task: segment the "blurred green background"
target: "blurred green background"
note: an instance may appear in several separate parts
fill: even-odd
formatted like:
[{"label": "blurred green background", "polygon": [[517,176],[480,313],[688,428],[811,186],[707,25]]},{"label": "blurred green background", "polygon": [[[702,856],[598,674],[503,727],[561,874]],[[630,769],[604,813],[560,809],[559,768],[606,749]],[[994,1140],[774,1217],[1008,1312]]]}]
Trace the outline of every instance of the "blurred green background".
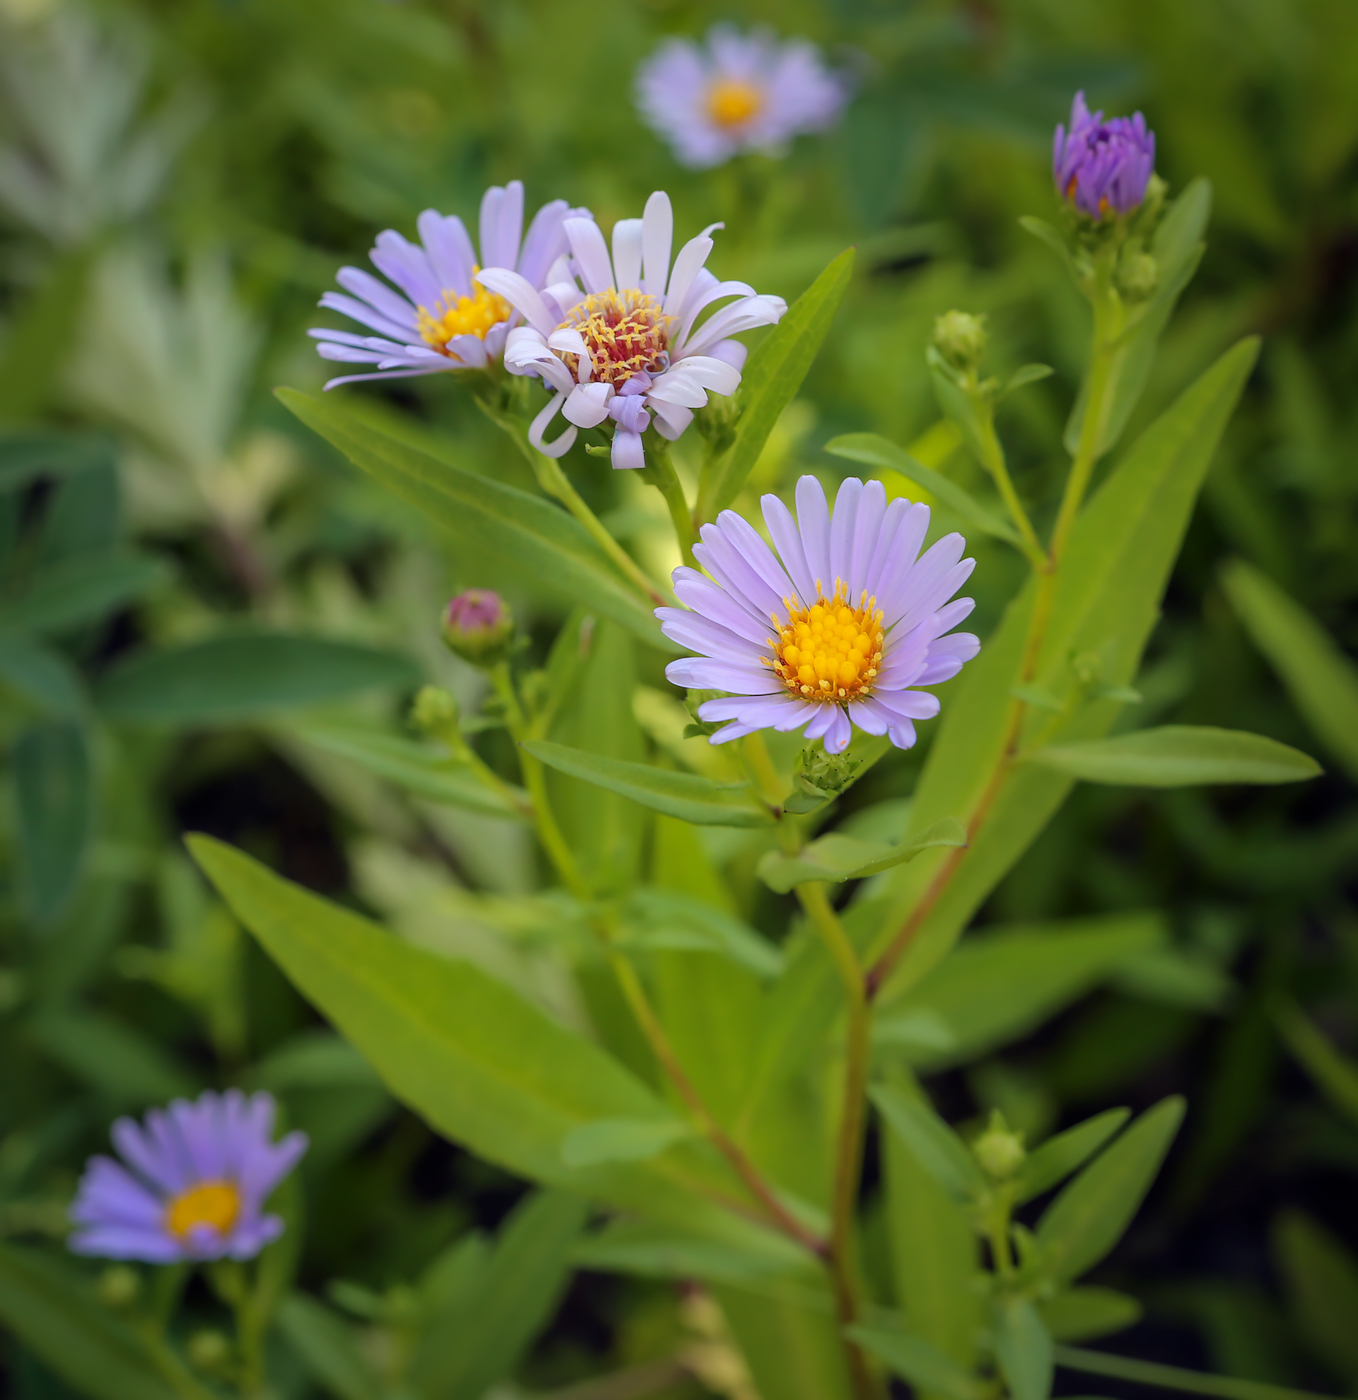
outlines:
[{"label": "blurred green background", "polygon": [[[1084,354],[1087,312],[1056,262],[1016,221],[1050,213],[1049,139],[1077,87],[1110,113],[1142,108],[1159,137],[1159,169],[1175,190],[1205,174],[1216,192],[1207,256],[1166,338],[1140,423],[1242,333],[1263,332],[1264,356],[1209,479],[1143,675],[1141,718],[1250,728],[1320,755],[1329,775],[1297,788],[1165,792],[1082,788],[985,909],[985,922],[1163,908],[1193,966],[1056,996],[1050,1021],[995,1054],[932,1076],[934,1099],[958,1122],[997,1106],[1033,1134],[1105,1106],[1187,1094],[1188,1124],[1145,1213],[1099,1277],[1144,1299],[1148,1318],[1115,1342],[1128,1353],[1333,1392],[1358,1392],[1358,1070],[1342,1057],[1358,1037],[1358,729],[1299,705],[1242,620],[1241,559],[1290,594],[1352,656],[1358,634],[1358,7],[1349,0],[785,0],[777,5],[555,0],[0,0],[0,732],[6,789],[0,815],[0,1234],[56,1242],[78,1170],[115,1115],[228,1081],[272,1089],[314,1145],[304,1164],[306,1286],[341,1278],[378,1292],[411,1277],[464,1230],[499,1223],[523,1187],[443,1143],[391,1100],[238,931],[185,860],[178,833],[204,829],[244,846],[293,879],[381,914],[410,937],[478,959],[550,999],[554,968],[540,950],[503,944],[467,914],[459,890],[522,893],[538,878],[521,832],[412,798],[299,735],[297,715],[399,715],[421,678],[473,699],[480,681],[439,646],[438,609],[453,588],[501,582],[309,437],[269,396],[278,383],[314,390],[329,376],[304,334],[339,265],[363,265],[374,234],[431,206],[472,220],[486,184],[523,178],[530,208],[561,195],[609,226],[662,186],[673,195],[680,238],[722,218],[714,269],[792,298],[848,243],[859,246],[858,275],[821,358],[756,468],[752,492],[842,470],[819,446],[837,433],[868,429],[909,444],[937,423],[923,358],[934,316],[952,307],[989,313],[995,372],[1043,359],[1058,373],[1011,402],[1000,420],[1021,494],[1045,518],[1061,484],[1060,432]],[[855,98],[835,131],[709,172],[684,171],[633,111],[633,72],[661,38],[724,19],[810,37],[855,78]],[[523,1373],[539,1390],[668,1353],[686,1335],[673,1289],[581,1273]],[[336,392],[463,464],[532,484],[451,376]],[[569,462],[579,487],[641,558],[665,566],[665,523],[641,488],[582,456]],[[1020,564],[980,539],[973,586],[984,640]],[[16,1343],[2,1355],[8,1394],[31,1400],[68,1393]],[[909,795],[919,752],[879,765],[860,800]],[[520,585],[510,593],[542,646],[559,618]],[[970,485],[980,470],[936,434],[924,438],[940,467]],[[644,726],[665,683],[651,656],[637,707]],[[264,632],[312,639],[270,648]]]}]

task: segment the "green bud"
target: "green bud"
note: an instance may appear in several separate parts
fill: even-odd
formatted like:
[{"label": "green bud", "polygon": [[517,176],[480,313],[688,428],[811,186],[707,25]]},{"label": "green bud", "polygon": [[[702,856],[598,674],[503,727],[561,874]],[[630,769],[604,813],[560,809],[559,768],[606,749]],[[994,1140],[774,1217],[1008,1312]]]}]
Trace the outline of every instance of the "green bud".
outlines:
[{"label": "green bud", "polygon": [[1010,1179],[1019,1171],[1026,1157],[1022,1134],[1009,1129],[1002,1115],[996,1109],[985,1132],[972,1142],[972,1150],[983,1171],[994,1181],[1002,1182]]},{"label": "green bud", "polygon": [[103,1270],[96,1281],[96,1291],[100,1301],[107,1307],[121,1310],[131,1307],[137,1300],[141,1292],[142,1280],[139,1272],[125,1265],[114,1265]]},{"label": "green bud", "polygon": [[974,371],[983,359],[988,340],[985,315],[974,315],[956,310],[951,310],[935,319],[933,343],[947,362],[960,371]]},{"label": "green bud", "polygon": [[1149,298],[1155,290],[1158,282],[1159,270],[1157,261],[1151,254],[1143,252],[1124,253],[1119,261],[1116,278],[1119,289],[1131,300],[1140,301]]},{"label": "green bud", "polygon": [[459,713],[455,699],[448,691],[433,685],[425,685],[419,690],[411,707],[410,720],[414,726],[435,737],[444,738],[449,732],[458,733]]},{"label": "green bud", "polygon": [[794,813],[805,813],[816,809],[839,795],[851,785],[863,762],[847,753],[834,755],[828,754],[818,745],[809,745],[799,756],[794,772],[794,791],[784,804],[785,810]]},{"label": "green bud", "polygon": [[198,1371],[209,1374],[216,1373],[224,1369],[231,1357],[231,1343],[223,1333],[215,1329],[203,1329],[193,1334],[188,1340],[186,1350],[191,1365]]},{"label": "green bud", "polygon": [[514,623],[511,611],[499,595],[490,590],[470,589],[456,595],[448,604],[444,613],[442,629],[444,642],[453,652],[474,665],[485,668],[495,665],[505,656],[514,631]]}]

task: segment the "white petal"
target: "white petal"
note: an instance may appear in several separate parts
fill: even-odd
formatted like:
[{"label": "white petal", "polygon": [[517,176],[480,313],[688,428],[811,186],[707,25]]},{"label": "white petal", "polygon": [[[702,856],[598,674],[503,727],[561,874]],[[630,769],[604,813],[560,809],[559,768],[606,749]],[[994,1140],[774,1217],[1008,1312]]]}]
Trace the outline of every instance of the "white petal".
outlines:
[{"label": "white petal", "polygon": [[565,221],[564,226],[583,283],[589,294],[597,293],[615,285],[609,256],[602,232],[592,219],[571,218]]},{"label": "white petal", "polygon": [[643,215],[643,254],[644,276],[642,288],[647,294],[663,301],[669,274],[673,232],[673,213],[668,195],[662,191],[655,191],[648,200]]},{"label": "white petal", "polygon": [[567,396],[565,392],[558,391],[535,418],[530,426],[528,437],[530,444],[545,455],[554,458],[562,456],[573,444],[577,435],[577,429],[573,426],[567,428],[553,443],[544,443],[543,438],[546,429],[561,408]]},{"label": "white petal", "polygon": [[669,315],[679,315],[696,277],[710,255],[714,245],[711,237],[699,236],[685,244],[676,258],[669,282],[664,307]]},{"label": "white petal", "polygon": [[549,312],[541,296],[523,276],[509,269],[497,268],[487,268],[478,274],[476,280],[490,291],[502,297],[518,310],[532,327],[545,337],[556,328],[557,321]]},{"label": "white petal", "polygon": [[739,387],[741,376],[740,371],[728,363],[711,357],[699,355],[687,355],[677,362],[677,366],[704,388],[729,397]]},{"label": "white petal", "polygon": [[578,385],[568,396],[562,410],[563,416],[570,422],[581,428],[594,428],[608,416],[608,402],[614,392],[611,385],[600,382]]},{"label": "white petal", "polygon": [[612,236],[613,266],[617,280],[616,285],[619,289],[640,288],[641,277],[643,220],[637,219],[623,219],[615,223]]}]

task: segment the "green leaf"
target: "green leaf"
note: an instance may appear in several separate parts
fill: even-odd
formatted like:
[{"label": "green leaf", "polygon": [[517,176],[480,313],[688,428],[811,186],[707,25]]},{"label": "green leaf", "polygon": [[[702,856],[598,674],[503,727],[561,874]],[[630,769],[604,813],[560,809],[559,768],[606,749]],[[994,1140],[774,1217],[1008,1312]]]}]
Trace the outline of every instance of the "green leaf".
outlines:
[{"label": "green leaf", "polygon": [[704,951],[721,955],[764,978],[778,978],[784,965],[783,952],[737,917],[698,899],[669,890],[647,888],[635,891],[621,908],[618,946],[657,949]]},{"label": "green leaf", "polygon": [[217,636],[171,649],[140,653],[113,667],[95,686],[96,707],[111,719],[144,723],[191,724],[242,722],[288,707],[317,703],[380,687],[409,687],[419,680],[419,672],[410,660],[389,652],[312,636],[243,632]]},{"label": "green leaf", "polygon": [[84,729],[70,721],[58,721],[24,730],[13,744],[12,759],[15,801],[16,870],[25,911],[36,923],[46,925],[60,914],[77,886],[91,833],[93,817],[94,777]]},{"label": "green leaf", "polygon": [[669,652],[676,650],[661,634],[650,603],[616,570],[575,520],[555,504],[496,480],[470,473],[393,439],[331,402],[282,388],[277,396],[294,414],[382,484],[417,507],[458,540],[494,556],[510,572],[554,587],[565,602],[578,603],[615,621],[652,647]]},{"label": "green leaf", "polygon": [[1358,1124],[1358,1064],[1338,1051],[1330,1041],[1294,1003],[1285,1000],[1274,1009],[1274,1018],[1285,1043],[1327,1099],[1337,1108]]},{"label": "green leaf", "polygon": [[410,1379],[414,1393],[426,1400],[479,1400],[492,1386],[510,1376],[535,1337],[555,1311],[569,1279],[570,1258],[589,1211],[586,1202],[563,1192],[550,1191],[534,1194],[516,1208],[499,1235],[471,1306],[462,1313],[459,1326],[451,1327],[435,1316],[420,1336],[410,1362]]},{"label": "green leaf", "polygon": [[994,1309],[994,1344],[997,1361],[1006,1380],[1011,1400],[1046,1400],[1050,1394],[1054,1369],[1053,1341],[1032,1301],[1026,1298],[1010,1297],[997,1300]]},{"label": "green leaf", "polygon": [[[425,800],[494,816],[522,819],[523,812],[504,796],[482,783],[468,768],[449,758],[447,753],[434,745],[371,727],[348,724],[305,722],[287,727],[304,742],[342,758],[348,759]],[[529,797],[518,788],[512,788],[527,804]]]},{"label": "green leaf", "polygon": [[424,1116],[436,1130],[492,1162],[539,1181],[563,1185],[658,1219],[679,1220],[696,1234],[783,1251],[790,1264],[801,1263],[796,1247],[704,1200],[703,1194],[742,1194],[733,1172],[696,1145],[679,1142],[649,1162],[567,1169],[560,1158],[563,1141],[576,1127],[605,1118],[671,1122],[672,1114],[652,1092],[595,1044],[554,1023],[510,988],[471,963],[438,956],[402,942],[371,922],[284,881],[242,853],[208,837],[191,836],[190,851],[227,902],[298,988],[371,1063],[394,1094]]},{"label": "green leaf", "polygon": [[631,1220],[614,1220],[598,1231],[582,1238],[573,1251],[573,1262],[579,1267],[606,1272],[618,1272],[644,1277],[740,1282],[769,1278],[787,1272],[787,1259],[780,1253],[742,1248],[667,1226]]},{"label": "green leaf", "polygon": [[719,1284],[712,1289],[732,1334],[735,1345],[748,1364],[755,1393],[773,1400],[851,1400],[853,1393],[849,1380],[840,1333],[829,1296],[822,1287],[799,1279],[789,1286],[776,1279],[758,1290],[748,1285]]},{"label": "green leaf", "polygon": [[1354,1325],[1358,1315],[1358,1259],[1340,1241],[1303,1212],[1291,1208],[1281,1214],[1273,1226],[1273,1247],[1290,1295],[1291,1309],[1297,1324],[1314,1349],[1351,1388],[1358,1383],[1358,1332]]},{"label": "green leaf", "polygon": [[254,1087],[276,1093],[302,1088],[336,1088],[349,1089],[377,1086],[380,1081],[371,1066],[351,1045],[328,1031],[310,1030],[297,1033],[259,1059],[253,1069],[251,1079]]},{"label": "green leaf", "polygon": [[950,1400],[980,1400],[985,1393],[983,1387],[970,1373],[925,1341],[902,1332],[860,1326],[847,1329],[847,1335],[866,1350],[878,1357],[895,1373],[920,1392]]},{"label": "green leaf", "polygon": [[1005,519],[976,501],[965,489],[941,473],[922,464],[904,449],[875,434],[855,433],[837,437],[826,444],[825,450],[834,455],[880,469],[895,471],[922,487],[963,521],[985,534],[1019,545],[1020,539],[1014,527]]},{"label": "green leaf", "polygon": [[1067,268],[1072,267],[1069,247],[1065,239],[1057,228],[1048,222],[1032,216],[1022,216],[1018,221],[1022,228],[1054,251]]},{"label": "green leaf", "polygon": [[67,556],[47,566],[29,578],[23,589],[0,602],[0,627],[43,634],[58,634],[101,617],[161,586],[171,575],[164,562],[150,555],[121,552],[106,552],[96,554]]},{"label": "green leaf", "polygon": [[1036,1230],[1040,1276],[1063,1282],[1073,1280],[1097,1263],[1117,1244],[1151,1185],[1183,1117],[1184,1101],[1176,1096],[1165,1099],[1144,1114],[1062,1191],[1043,1215]]},{"label": "green leaf", "polygon": [[925,850],[941,847],[964,847],[967,843],[966,828],[957,818],[945,817],[914,837],[900,843],[861,840],[841,833],[832,833],[812,841],[796,857],[770,850],[760,860],[756,871],[765,884],[778,893],[786,893],[799,884],[812,881],[840,882],[870,877],[910,860]]},{"label": "green leaf", "polygon": [[29,1024],[29,1035],[48,1057],[77,1079],[102,1092],[116,1107],[139,1108],[194,1094],[200,1086],[196,1079],[186,1074],[155,1040],[107,1014],[85,1007],[75,1010],[55,1007],[38,1012]]},{"label": "green leaf", "polygon": [[361,1351],[349,1326],[329,1308],[309,1296],[294,1292],[285,1297],[277,1311],[277,1324],[283,1336],[312,1378],[340,1400],[378,1400],[380,1393],[378,1382]]},{"label": "green leaf", "polygon": [[1039,363],[1030,363],[1019,368],[1005,384],[1000,395],[1001,400],[1031,383],[1040,382],[1052,376],[1055,371],[1051,366]]},{"label": "green leaf", "polygon": [[662,769],[646,764],[611,758],[547,741],[529,740],[522,746],[540,761],[557,770],[626,797],[642,805],[695,824],[748,827],[772,825],[774,819],[768,809],[752,804],[746,783],[723,785],[701,776]]},{"label": "green leaf", "polygon": [[953,1200],[963,1204],[987,1191],[987,1183],[973,1155],[961,1138],[925,1103],[913,1098],[895,1086],[879,1086],[871,1090],[870,1096],[889,1126],[908,1146],[914,1157]]},{"label": "green leaf", "polygon": [[1097,1338],[1132,1326],[1142,1318],[1143,1310],[1140,1301],[1130,1296],[1104,1287],[1075,1287],[1039,1303],[1038,1311],[1048,1331],[1057,1342],[1077,1342]]},{"label": "green leaf", "polygon": [[1130,1109],[1118,1108],[1102,1113],[1052,1137],[1029,1153],[1017,1178],[1016,1204],[1021,1204],[1047,1192],[1079,1167],[1104,1145],[1130,1118]]},{"label": "green leaf", "polygon": [[1312,615],[1262,573],[1238,559],[1222,568],[1222,585],[1250,636],[1277,671],[1297,707],[1319,739],[1335,756],[1352,777],[1358,780],[1358,664],[1344,654]]},{"label": "green leaf", "polygon": [[87,432],[68,432],[46,429],[22,429],[0,433],[0,492],[15,491],[42,477],[65,477],[96,469],[111,469],[116,465],[115,444],[111,438]]},{"label": "green leaf", "polygon": [[[873,1038],[878,1045],[901,1045],[913,1065],[930,1069],[968,1062],[1023,1035],[1143,954],[1165,943],[1167,934],[1162,916],[1148,913],[1109,916],[1006,929],[967,939],[915,987],[877,1013]],[[930,1028],[941,1028],[944,1035],[920,1038],[921,1017]]]},{"label": "green leaf", "polygon": [[850,247],[833,260],[749,356],[735,400],[737,423],[733,443],[701,484],[698,519],[710,520],[731,502],[747,478],[780,415],[795,396],[822,345],[853,272],[856,250]]},{"label": "green leaf", "polygon": [[1323,772],[1310,756],[1261,735],[1212,727],[1172,725],[1136,731],[1111,738],[1048,746],[1023,754],[1024,759],[1081,780],[1117,785],[1172,787],[1218,783],[1278,784],[1311,779]]},{"label": "green leaf", "polygon": [[563,1163],[570,1168],[590,1166],[604,1162],[646,1160],[658,1154],[677,1141],[693,1135],[693,1128],[678,1119],[668,1122],[649,1120],[605,1119],[582,1125],[570,1132],[563,1142],[561,1152]]},{"label": "green leaf", "polygon": [[[1256,340],[1236,345],[1190,387],[1126,452],[1078,519],[1056,581],[1034,681],[1047,691],[1065,697],[1076,685],[1069,658],[1111,647],[1103,678],[1110,686],[1130,683],[1160,612],[1160,600],[1217,443],[1258,353]],[[1012,690],[1025,674],[1025,645],[1037,589],[1031,581],[952,688],[914,796],[911,819],[916,830],[949,813],[968,819],[984,798],[990,807],[985,821],[969,831],[971,846],[911,937],[908,951],[882,994],[882,1004],[899,995],[943,956],[980,905],[1040,832],[1070,791],[1071,778],[1036,764],[1017,764],[987,799],[993,773],[1005,762]],[[893,940],[939,874],[943,854],[930,852],[890,876],[870,953],[877,954]],[[1121,710],[1119,701],[1097,696],[1074,708],[1050,736],[1058,743],[1105,735]],[[1024,736],[1029,745],[1053,720],[1039,709],[1025,719]]]},{"label": "green leaf", "polygon": [[82,1279],[65,1266],[33,1249],[0,1244],[0,1318],[9,1332],[69,1385],[93,1400],[210,1400],[208,1393],[185,1373],[173,1384],[158,1370],[140,1339],[122,1320],[96,1301]]},{"label": "green leaf", "polygon": [[71,715],[82,711],[85,701],[83,684],[78,673],[60,652],[15,634],[0,633],[0,681],[43,712],[55,715]]}]

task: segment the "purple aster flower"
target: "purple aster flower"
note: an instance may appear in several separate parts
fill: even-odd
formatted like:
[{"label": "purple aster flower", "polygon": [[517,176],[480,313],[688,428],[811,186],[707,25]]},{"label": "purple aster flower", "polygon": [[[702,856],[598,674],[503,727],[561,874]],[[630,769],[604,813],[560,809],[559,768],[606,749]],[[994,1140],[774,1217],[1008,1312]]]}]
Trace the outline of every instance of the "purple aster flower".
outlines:
[{"label": "purple aster flower", "polygon": [[353,380],[408,377],[453,370],[483,368],[502,354],[514,309],[474,279],[482,267],[513,268],[535,289],[566,246],[563,224],[568,215],[588,215],[558,199],[540,209],[523,237],[524,191],[521,181],[514,182],[487,190],[480,207],[480,260],[461,218],[426,210],[417,221],[420,244],[413,244],[392,229],[380,233],[370,259],[399,291],[359,268],[343,267],[336,277],[344,292],[326,292],[319,305],[350,317],[378,334],[365,335],[333,329],[311,329],[321,356],[329,360],[376,365],[376,370],[329,380],[326,390]]},{"label": "purple aster flower", "polygon": [[970,598],[950,600],[970,575],[975,561],[961,558],[966,543],[960,534],[948,534],[919,556],[931,516],[927,506],[898,498],[888,504],[882,482],[847,479],[839,489],[832,516],[819,480],[807,474],[796,485],[796,519],[775,495],[762,497],[763,514],[776,554],[745,519],[729,509],[703,528],[694,555],[710,577],[686,566],[674,570],[674,589],[687,608],[657,608],[665,635],[701,655],[669,663],[666,674],[676,686],[732,692],[699,706],[700,719],[730,722],[710,740],[720,744],[763,728],[804,731],[808,739],[822,738],[827,753],[841,753],[850,742],[853,726],[907,749],[917,741],[913,721],[935,717],[940,707],[936,696],[913,687],[936,685],[953,677],[980,649],[975,635],[951,632],[975,607]]},{"label": "purple aster flower", "polygon": [[729,26],[717,25],[710,32],[705,46],[688,39],[669,39],[640,67],[637,78],[637,103],[646,122],[671,145],[680,163],[697,168],[717,166],[741,151],[779,152],[797,134],[825,129],[837,120],[850,95],[847,80],[827,67],[815,45],[805,41],[780,41],[770,29],[756,30],[745,36]]},{"label": "purple aster flower", "polygon": [[205,1092],[193,1103],[177,1099],[166,1110],[151,1109],[142,1125],[121,1117],[112,1126],[111,1137],[123,1161],[96,1155],[87,1165],[69,1214],[76,1227],[68,1246],[76,1253],[165,1264],[188,1260],[249,1259],[284,1231],[281,1218],[262,1213],[264,1202],[302,1156],[308,1144],[304,1133],[292,1132],[276,1143],[271,1141],[276,1102],[263,1091],[249,1096],[234,1088],[223,1094]]},{"label": "purple aster flower", "polygon": [[[572,257],[559,259],[541,292],[521,273],[493,268],[478,274],[480,283],[522,313],[527,323],[510,331],[503,360],[510,373],[538,376],[556,393],[530,426],[529,441],[547,456],[560,457],[573,445],[577,430],[613,421],[612,466],[638,469],[645,465],[642,437],[654,415],[660,436],[675,441],[691,423],[694,409],[706,406],[708,391],[730,396],[739,385],[747,348],[731,337],[754,327],[776,323],[788,309],[782,297],[756,294],[745,282],[720,282],[704,265],[714,246],[710,227],[682,247],[671,265],[673,214],[668,194],[656,192],[648,199],[642,219],[618,220],[612,231],[612,255],[597,224],[589,217],[569,217],[563,223]],[[543,434],[560,411],[570,425],[549,444]],[[698,317],[718,301],[736,299],[698,323]]]},{"label": "purple aster flower", "polygon": [[474,664],[488,663],[498,658],[513,633],[514,625],[511,611],[498,594],[490,590],[468,589],[454,596],[445,609],[443,619],[443,637],[450,649]]},{"label": "purple aster flower", "polygon": [[1142,203],[1154,168],[1155,138],[1141,113],[1105,121],[1102,112],[1090,113],[1083,92],[1077,93],[1073,101],[1069,135],[1063,125],[1057,124],[1053,149],[1053,176],[1060,195],[1097,221],[1108,213],[1126,214]]}]

